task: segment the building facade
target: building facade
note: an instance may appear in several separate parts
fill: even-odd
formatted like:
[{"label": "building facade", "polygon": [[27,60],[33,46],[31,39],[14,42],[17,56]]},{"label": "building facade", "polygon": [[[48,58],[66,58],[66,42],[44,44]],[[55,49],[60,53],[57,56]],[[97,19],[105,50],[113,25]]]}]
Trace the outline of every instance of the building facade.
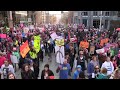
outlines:
[{"label": "building facade", "polygon": [[110,24],[111,20],[120,20],[120,18],[118,14],[118,11],[73,11],[73,19],[72,17],[73,21],[72,23],[77,24],[84,24],[87,28],[95,26],[93,27],[98,28],[100,27],[100,21],[101,23],[101,27],[102,25],[103,29],[109,29],[110,28]]},{"label": "building facade", "polygon": [[42,24],[46,24],[50,23],[50,18],[49,11],[36,11],[34,12],[35,18],[36,19],[34,19],[37,25]]}]

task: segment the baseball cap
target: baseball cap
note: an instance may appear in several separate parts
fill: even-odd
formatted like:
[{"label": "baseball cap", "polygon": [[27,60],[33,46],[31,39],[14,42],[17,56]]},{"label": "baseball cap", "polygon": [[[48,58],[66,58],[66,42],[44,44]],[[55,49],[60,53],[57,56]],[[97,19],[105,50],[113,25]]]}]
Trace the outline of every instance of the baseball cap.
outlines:
[{"label": "baseball cap", "polygon": [[78,65],[77,68],[81,68],[81,65]]}]

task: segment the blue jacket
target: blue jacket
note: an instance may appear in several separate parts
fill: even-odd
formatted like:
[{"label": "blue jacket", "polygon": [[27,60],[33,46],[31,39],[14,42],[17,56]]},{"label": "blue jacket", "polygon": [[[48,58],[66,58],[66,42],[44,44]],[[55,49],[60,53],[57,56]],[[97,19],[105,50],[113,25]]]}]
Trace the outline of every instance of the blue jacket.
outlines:
[{"label": "blue jacket", "polygon": [[88,65],[87,71],[89,75],[93,75],[91,74],[94,73],[94,67],[93,63],[90,62]]},{"label": "blue jacket", "polygon": [[77,79],[78,78],[81,71],[76,70],[74,73],[73,78],[73,79]]},{"label": "blue jacket", "polygon": [[67,65],[62,64],[62,69],[60,71],[60,79],[68,79],[69,74],[68,76],[69,73],[70,68],[71,70],[70,64],[65,64]]}]

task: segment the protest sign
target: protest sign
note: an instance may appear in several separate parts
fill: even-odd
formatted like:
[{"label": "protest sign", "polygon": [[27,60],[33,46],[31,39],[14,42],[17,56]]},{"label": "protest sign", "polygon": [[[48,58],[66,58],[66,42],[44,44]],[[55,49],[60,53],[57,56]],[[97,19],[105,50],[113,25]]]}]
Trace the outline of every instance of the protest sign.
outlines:
[{"label": "protest sign", "polygon": [[7,38],[6,34],[0,34],[0,38]]},{"label": "protest sign", "polygon": [[106,52],[105,51],[103,47],[102,49],[100,49],[96,50],[97,55],[98,54]]},{"label": "protest sign", "polygon": [[28,43],[28,41],[27,41],[22,45],[20,47],[20,53],[23,58],[24,58],[29,51],[30,49]]},{"label": "protest sign", "polygon": [[53,40],[54,40],[58,37],[56,33],[54,32],[50,35]]},{"label": "protest sign", "polygon": [[34,48],[37,54],[40,50],[40,40],[41,40],[40,36],[34,36]]},{"label": "protest sign", "polygon": [[90,54],[94,54],[95,46],[90,46]]}]

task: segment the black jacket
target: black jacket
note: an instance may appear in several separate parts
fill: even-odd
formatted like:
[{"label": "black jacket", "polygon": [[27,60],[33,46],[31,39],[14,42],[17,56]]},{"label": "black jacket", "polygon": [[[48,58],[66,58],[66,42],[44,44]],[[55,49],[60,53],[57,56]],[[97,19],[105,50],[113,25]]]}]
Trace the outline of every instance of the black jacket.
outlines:
[{"label": "black jacket", "polygon": [[[43,70],[41,74],[41,79],[44,79],[45,74],[45,70]],[[53,72],[50,70],[48,70],[48,76],[54,76]]]},{"label": "black jacket", "polygon": [[81,58],[79,57],[76,58],[77,62],[77,65],[81,65],[82,69],[83,72],[86,68],[85,63],[85,57],[83,55],[83,59],[79,59]]},{"label": "black jacket", "polygon": [[29,72],[21,71],[21,75],[22,79],[35,79],[35,76],[33,71],[31,70],[27,71]]}]

